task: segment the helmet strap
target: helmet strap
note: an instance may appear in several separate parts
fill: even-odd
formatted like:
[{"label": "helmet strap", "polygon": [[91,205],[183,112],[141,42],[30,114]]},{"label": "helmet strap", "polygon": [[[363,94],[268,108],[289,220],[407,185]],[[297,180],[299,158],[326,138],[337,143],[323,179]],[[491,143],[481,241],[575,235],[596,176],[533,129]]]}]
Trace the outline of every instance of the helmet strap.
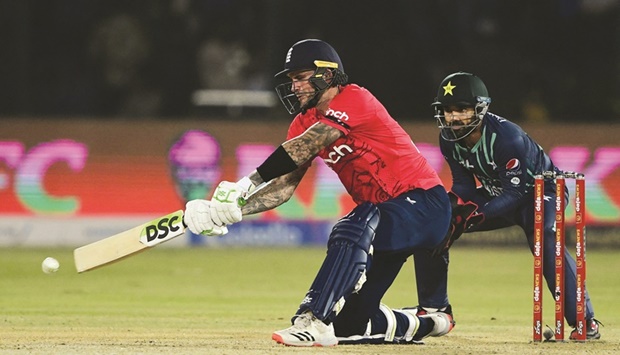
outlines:
[{"label": "helmet strap", "polygon": [[318,67],[315,72],[309,80],[311,84],[316,90],[315,94],[301,109],[302,113],[304,113],[309,109],[316,106],[319,102],[325,91],[331,87],[345,84],[348,78],[346,75],[338,70],[322,67]]},{"label": "helmet strap", "polygon": [[290,114],[294,114],[300,112],[304,113],[309,109],[316,106],[319,102],[323,94],[328,88],[346,84],[348,80],[348,76],[337,69],[322,67],[318,67],[309,79],[308,79],[315,91],[314,95],[306,104],[302,106],[294,93],[290,90],[291,84],[289,83],[283,83],[276,86],[276,91],[282,103]]}]

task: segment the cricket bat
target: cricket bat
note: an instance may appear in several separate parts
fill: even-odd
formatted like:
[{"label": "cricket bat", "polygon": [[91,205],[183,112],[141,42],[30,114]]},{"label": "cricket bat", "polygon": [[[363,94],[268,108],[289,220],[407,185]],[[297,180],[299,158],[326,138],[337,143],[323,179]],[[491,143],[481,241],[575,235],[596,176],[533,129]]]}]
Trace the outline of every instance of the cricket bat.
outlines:
[{"label": "cricket bat", "polygon": [[80,273],[98,268],[120,260],[124,258],[135,254],[184,234],[186,228],[183,221],[183,210],[179,210],[173,213],[157,218],[146,223],[128,230],[104,239],[85,245],[74,250],[74,259],[77,272]]}]

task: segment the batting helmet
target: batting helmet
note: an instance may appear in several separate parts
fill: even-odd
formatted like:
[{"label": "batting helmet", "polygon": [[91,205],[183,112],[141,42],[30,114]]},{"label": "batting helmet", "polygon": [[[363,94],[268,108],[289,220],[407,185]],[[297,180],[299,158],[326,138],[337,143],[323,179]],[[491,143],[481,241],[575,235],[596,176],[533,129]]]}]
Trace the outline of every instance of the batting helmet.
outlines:
[{"label": "batting helmet", "polygon": [[[302,107],[296,95],[291,90],[291,85],[288,83],[281,84],[276,87],[277,94],[289,113],[294,113],[300,110],[305,110],[312,107],[317,103],[320,96],[323,91],[330,87],[347,84],[348,76],[345,74],[343,65],[339,56],[332,46],[322,40],[314,39],[307,39],[295,43],[287,52],[284,65],[284,69],[276,74],[275,77],[282,77],[292,72],[303,70],[314,70],[315,72],[309,79],[315,90],[315,96]],[[331,75],[324,75],[329,72]]]},{"label": "batting helmet", "polygon": [[307,39],[295,43],[287,52],[284,65],[284,69],[276,74],[275,77],[281,77],[293,71],[308,69],[315,69],[319,67],[325,67],[337,69],[344,74],[344,67],[339,56],[333,47],[324,41],[316,39]]}]

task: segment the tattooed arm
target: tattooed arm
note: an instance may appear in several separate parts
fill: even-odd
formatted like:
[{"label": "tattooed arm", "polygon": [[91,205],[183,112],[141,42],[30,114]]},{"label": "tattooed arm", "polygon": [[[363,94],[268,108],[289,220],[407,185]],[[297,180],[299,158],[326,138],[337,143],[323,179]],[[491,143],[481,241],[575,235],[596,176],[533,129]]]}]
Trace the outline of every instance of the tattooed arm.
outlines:
[{"label": "tattooed arm", "polygon": [[317,122],[306,130],[303,134],[288,141],[282,144],[284,148],[299,167],[316,156],[319,151],[331,144],[343,135],[341,131],[333,127],[323,123]]},{"label": "tattooed arm", "polygon": [[[337,129],[323,123],[317,122],[302,134],[290,140],[283,143],[282,146],[298,167],[295,171],[273,179],[268,184],[264,186],[249,197],[246,205],[242,207],[242,211],[243,215],[258,213],[274,208],[284,203],[290,199],[299,183],[307,171],[305,164],[316,156],[319,151],[336,141],[343,133]],[[255,186],[262,184],[263,180],[257,171],[253,171],[248,177]]]},{"label": "tattooed arm", "polygon": [[245,205],[241,207],[242,214],[245,215],[253,214],[263,212],[275,208],[289,200],[292,196],[296,188],[308,169],[304,167],[300,167],[295,171],[271,180],[268,184],[265,185],[249,196]]},{"label": "tattooed arm", "polygon": [[[281,145],[293,161],[298,168],[315,157],[319,151],[331,144],[343,135],[342,131],[323,123],[317,122],[300,135],[292,139],[285,142]],[[256,170],[247,176],[251,182],[256,186],[264,182],[262,178]]]},{"label": "tattooed arm", "polygon": [[258,169],[265,174],[259,174],[257,170],[235,182],[223,181],[216,188],[210,201],[200,199],[189,201],[185,209],[184,219],[193,233],[201,233],[205,232],[209,235],[222,235],[227,233],[225,226],[241,221],[243,215],[258,213],[272,209],[288,201],[308,169],[310,160],[314,158],[320,151],[338,139],[343,133],[337,129],[319,122],[313,125],[300,135],[284,143],[273,152]]}]

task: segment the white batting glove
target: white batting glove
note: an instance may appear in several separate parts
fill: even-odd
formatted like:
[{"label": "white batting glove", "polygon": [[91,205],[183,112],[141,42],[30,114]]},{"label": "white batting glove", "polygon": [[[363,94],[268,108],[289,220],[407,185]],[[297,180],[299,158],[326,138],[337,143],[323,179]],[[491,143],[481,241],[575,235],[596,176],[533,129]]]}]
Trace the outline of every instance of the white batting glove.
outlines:
[{"label": "white batting glove", "polygon": [[210,208],[211,202],[207,200],[197,199],[187,202],[184,214],[184,221],[190,231],[196,234],[200,234],[210,236],[219,236],[227,234],[228,230],[226,226],[217,226],[211,218],[211,210]]},{"label": "white batting glove", "polygon": [[207,230],[203,231],[200,233],[201,235],[212,236],[220,236],[224,235],[228,233],[228,229],[227,226],[214,226],[212,230],[208,231]]},{"label": "white batting glove", "polygon": [[236,183],[226,181],[222,181],[215,190],[211,202],[211,218],[216,225],[222,226],[239,222],[242,220],[242,214],[240,204],[247,197],[254,186],[248,178],[245,177]]},{"label": "white batting glove", "polygon": [[237,201],[242,196],[243,192],[242,188],[234,182],[222,181],[215,190],[212,198],[212,202],[210,206],[212,219],[216,225],[224,225],[236,223],[242,220],[242,213]]}]

